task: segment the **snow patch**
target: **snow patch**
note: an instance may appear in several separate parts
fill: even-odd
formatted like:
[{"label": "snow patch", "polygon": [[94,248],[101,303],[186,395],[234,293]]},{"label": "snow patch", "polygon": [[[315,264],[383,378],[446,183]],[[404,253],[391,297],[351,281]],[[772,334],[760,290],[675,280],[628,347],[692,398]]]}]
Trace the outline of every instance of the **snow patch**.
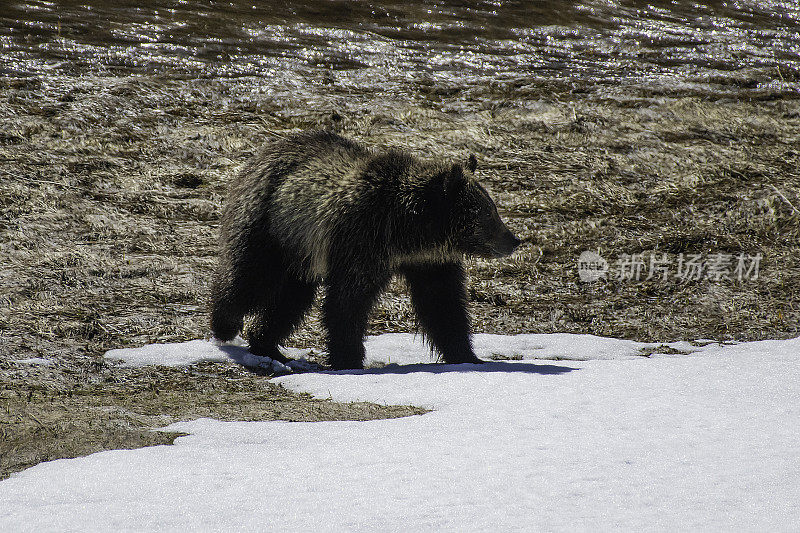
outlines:
[{"label": "snow patch", "polygon": [[[191,433],[169,446],[104,452],[77,459],[45,462],[0,482],[0,531],[80,530],[260,530],[307,531],[321,528],[333,531],[608,531],[736,530],[741,531],[792,531],[800,520],[800,448],[795,421],[800,420],[800,339],[696,347],[674,343],[694,353],[639,358],[640,349],[657,345],[579,335],[475,336],[480,355],[520,355],[526,359],[471,365],[419,364],[431,358],[418,337],[378,336],[367,340],[370,357],[390,364],[369,370],[294,374],[275,379],[290,389],[337,400],[361,399],[381,403],[424,405],[434,410],[424,415],[366,422],[223,422],[206,419],[170,425],[167,429]],[[202,340],[176,347],[152,347],[111,353],[128,364],[174,361],[179,364],[231,354]],[[533,360],[534,356],[568,360]]]},{"label": "snow patch", "polygon": [[13,360],[13,362],[20,364],[34,365],[41,366],[52,366],[56,363],[52,359],[35,357],[33,358],[27,358],[23,359]]},{"label": "snow patch", "polygon": [[130,367],[138,367],[150,365],[177,366],[186,366],[202,362],[223,362],[232,361],[247,367],[264,369],[273,373],[289,373],[294,370],[305,371],[317,368],[313,363],[308,362],[305,358],[311,350],[307,349],[283,348],[283,354],[295,360],[286,365],[272,359],[252,354],[248,351],[246,343],[240,336],[228,343],[223,343],[216,340],[205,340],[201,339],[178,343],[153,344],[135,348],[108,350],[103,357],[107,359],[120,362],[121,366]]},{"label": "snow patch", "polygon": [[[687,352],[703,350],[684,341],[666,344],[656,343],[645,343],[590,335],[564,334],[529,334],[509,335],[477,334],[473,336],[474,351],[481,359],[535,359],[558,360],[604,360],[639,357],[644,349],[665,346]],[[223,343],[213,340],[196,340],[180,343],[154,344],[138,348],[109,350],[104,356],[108,359],[118,361],[124,366],[164,365],[169,366],[184,366],[205,361],[233,361],[246,366],[289,371],[287,367],[269,358],[250,354],[245,341],[238,337],[230,343]],[[366,365],[383,364],[405,365],[436,362],[437,358],[421,335],[409,333],[389,333],[376,336],[368,336],[365,341]],[[289,365],[292,369],[304,371],[318,369],[305,359],[311,349],[281,348],[285,355],[296,360]]]}]

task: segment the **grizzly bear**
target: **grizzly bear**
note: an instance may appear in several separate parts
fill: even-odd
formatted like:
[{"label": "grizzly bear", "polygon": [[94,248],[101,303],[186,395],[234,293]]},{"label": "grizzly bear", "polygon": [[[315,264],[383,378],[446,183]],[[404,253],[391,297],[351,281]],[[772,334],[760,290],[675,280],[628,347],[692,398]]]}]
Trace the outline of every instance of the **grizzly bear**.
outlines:
[{"label": "grizzly bear", "polygon": [[471,344],[463,255],[502,257],[512,253],[520,242],[501,221],[494,202],[473,176],[477,162],[472,155],[466,164],[427,163],[396,149],[378,153],[330,132],[310,132],[271,142],[233,180],[221,219],[219,264],[212,284],[211,327],[215,337],[226,342],[242,331],[244,316],[253,317],[247,335],[251,352],[287,363],[277,346],[289,336],[311,306],[320,283],[326,288],[321,317],[326,328],[329,364],[335,369],[363,369],[364,355],[363,341],[371,308],[394,273],[406,278],[411,300],[425,338],[447,363],[479,363]]}]

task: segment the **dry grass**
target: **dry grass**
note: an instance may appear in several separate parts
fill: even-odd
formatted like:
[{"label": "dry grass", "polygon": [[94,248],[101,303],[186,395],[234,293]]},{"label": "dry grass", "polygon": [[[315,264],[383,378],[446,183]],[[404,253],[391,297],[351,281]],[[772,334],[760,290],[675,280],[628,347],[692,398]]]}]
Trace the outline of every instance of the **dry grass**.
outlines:
[{"label": "dry grass", "polygon": [[226,420],[285,420],[289,421],[370,420],[424,414],[424,409],[407,406],[383,406],[366,403],[341,404],[292,393],[239,367],[213,363],[204,363],[187,368],[152,367],[129,369],[102,366],[92,369],[93,376],[84,383],[76,382],[70,388],[43,386],[38,378],[30,379],[27,387],[20,385],[20,374],[10,383],[0,383],[0,478],[43,461],[66,457],[75,457],[106,449],[129,448],[171,443],[180,433],[151,430],[176,421],[208,417]]},{"label": "dry grass", "polygon": [[[461,158],[474,151],[481,162],[479,175],[493,193],[510,227],[527,240],[516,256],[500,261],[470,261],[470,294],[476,332],[581,332],[659,342],[696,338],[753,339],[795,336],[800,328],[800,266],[797,252],[800,225],[800,101],[796,99],[725,100],[689,95],[637,91],[603,96],[510,84],[453,93],[410,86],[408,94],[360,94],[351,87],[325,86],[314,99],[286,92],[278,99],[260,90],[266,81],[249,79],[168,81],[143,77],[0,79],[0,391],[0,431],[4,436],[0,477],[39,460],[109,448],[166,442],[174,437],[145,430],[177,419],[200,416],[245,419],[358,418],[374,407],[336,407],[271,389],[267,381],[232,368],[128,371],[107,367],[101,357],[106,349],[206,336],[206,290],[214,259],[217,221],[227,179],[266,137],[312,127],[330,127],[369,144],[402,146],[421,154]],[[750,282],[604,281],[582,285],[577,276],[577,258],[582,250],[595,250],[612,262],[620,254],[661,254],[762,253],[761,278]],[[399,282],[376,309],[370,332],[409,331],[415,319]],[[291,342],[298,346],[322,346],[322,335],[316,313]],[[32,366],[15,362],[26,357],[48,357],[54,366]],[[380,417],[408,413],[380,407]],[[89,408],[97,425],[79,415]]]}]

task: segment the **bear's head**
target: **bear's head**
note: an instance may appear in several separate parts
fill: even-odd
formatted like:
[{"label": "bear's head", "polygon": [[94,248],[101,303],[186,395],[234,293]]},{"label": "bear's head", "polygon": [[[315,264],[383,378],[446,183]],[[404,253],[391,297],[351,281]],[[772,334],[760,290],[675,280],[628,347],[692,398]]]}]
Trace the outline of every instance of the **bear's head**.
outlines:
[{"label": "bear's head", "polygon": [[476,157],[472,154],[466,164],[455,164],[441,172],[438,177],[444,192],[445,203],[448,212],[447,223],[450,241],[460,252],[470,255],[493,258],[503,257],[511,254],[522,242],[506,226],[501,220],[494,202],[486,191],[473,177],[477,164]]}]

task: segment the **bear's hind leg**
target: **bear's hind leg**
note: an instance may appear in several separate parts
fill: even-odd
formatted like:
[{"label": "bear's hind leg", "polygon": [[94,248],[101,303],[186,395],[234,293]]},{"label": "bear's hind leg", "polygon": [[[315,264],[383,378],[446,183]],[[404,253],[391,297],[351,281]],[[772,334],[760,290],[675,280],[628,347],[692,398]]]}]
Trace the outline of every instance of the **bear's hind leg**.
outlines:
[{"label": "bear's hind leg", "polygon": [[406,279],[411,295],[412,302],[422,330],[427,339],[440,354],[446,363],[482,363],[475,355],[471,344],[469,316],[467,310],[466,279],[463,264],[457,263],[424,265],[406,265],[400,270]]},{"label": "bear's hind leg", "polygon": [[243,319],[252,309],[256,302],[252,296],[253,292],[249,286],[241,280],[240,276],[220,268],[213,283],[211,294],[211,301],[210,324],[213,335],[218,339],[224,341],[231,341],[243,328]]},{"label": "bear's hind leg", "polygon": [[276,297],[277,291],[286,275],[286,271],[280,259],[280,249],[268,242],[251,243],[245,246],[234,241],[223,251],[213,282],[211,294],[211,328],[215,337],[224,341],[232,340],[242,330],[244,317],[264,308]]},{"label": "bear's hind leg", "polygon": [[282,284],[277,298],[263,307],[259,312],[249,332],[250,353],[269,357],[285,364],[291,360],[281,354],[278,347],[293,331],[302,320],[305,314],[313,303],[316,292],[317,284],[299,279],[289,274]]}]

